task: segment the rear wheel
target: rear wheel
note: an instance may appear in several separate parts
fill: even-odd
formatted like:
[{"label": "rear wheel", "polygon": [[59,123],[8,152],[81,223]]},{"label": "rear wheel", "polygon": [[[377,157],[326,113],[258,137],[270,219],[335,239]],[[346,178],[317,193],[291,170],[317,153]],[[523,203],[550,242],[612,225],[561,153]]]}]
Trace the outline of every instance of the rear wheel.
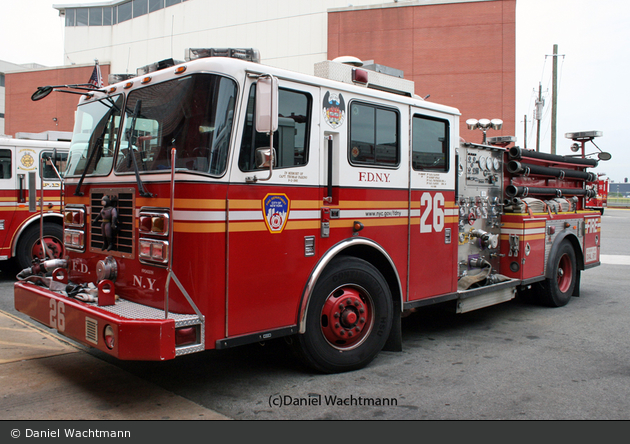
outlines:
[{"label": "rear wheel", "polygon": [[[16,254],[18,265],[22,270],[31,266],[35,258],[44,259],[45,255],[40,238],[40,227],[39,223],[35,223],[24,232],[18,244]],[[62,258],[64,253],[63,240],[63,230],[61,226],[57,224],[48,222],[43,223],[44,241],[49,251],[51,252],[54,259]]]},{"label": "rear wheel", "polygon": [[570,300],[577,284],[579,271],[577,267],[576,255],[573,247],[570,242],[564,240],[557,251],[552,260],[552,277],[547,279],[541,283],[541,287],[539,293],[539,300],[545,305],[553,307],[558,307],[566,305]]},{"label": "rear wheel", "polygon": [[392,325],[393,307],[391,293],[383,276],[373,265],[361,259],[348,257],[336,259],[323,274],[316,285],[308,310],[306,322],[306,332],[298,337],[296,343],[300,357],[312,368],[327,373],[343,372],[362,368],[372,361],[383,347],[389,335]]}]

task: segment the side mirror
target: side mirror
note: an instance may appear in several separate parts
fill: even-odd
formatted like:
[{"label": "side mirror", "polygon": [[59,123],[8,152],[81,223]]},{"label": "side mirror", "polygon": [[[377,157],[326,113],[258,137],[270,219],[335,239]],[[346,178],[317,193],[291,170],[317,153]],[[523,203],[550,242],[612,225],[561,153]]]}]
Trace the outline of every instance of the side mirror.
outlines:
[{"label": "side mirror", "polygon": [[256,108],[255,112],[256,118],[256,131],[262,133],[272,133],[278,130],[278,79],[270,75],[268,76],[260,77],[257,82],[256,93]]},{"label": "side mirror", "polygon": [[271,165],[272,157],[275,165],[276,153],[275,148],[263,147],[265,148],[256,148],[255,154],[256,164],[257,168],[269,168]]},{"label": "side mirror", "polygon": [[33,101],[37,101],[42,99],[46,97],[53,91],[53,87],[51,86],[46,86],[42,87],[38,87],[36,91],[32,94],[31,99]]},{"label": "side mirror", "polygon": [[610,160],[612,157],[612,155],[610,153],[606,152],[600,152],[598,155],[599,160],[606,161]]}]

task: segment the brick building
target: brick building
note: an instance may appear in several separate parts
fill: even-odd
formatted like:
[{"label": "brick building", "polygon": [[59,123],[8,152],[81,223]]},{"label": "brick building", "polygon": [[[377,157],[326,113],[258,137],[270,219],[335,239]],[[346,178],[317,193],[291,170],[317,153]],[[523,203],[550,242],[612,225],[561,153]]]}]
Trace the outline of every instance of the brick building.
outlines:
[{"label": "brick building", "polygon": [[[5,134],[14,136],[19,132],[37,133],[47,131],[72,131],[74,124],[74,115],[79,98],[77,94],[53,93],[43,100],[33,102],[30,98],[39,86],[54,85],[83,84],[88,82],[94,69],[94,62],[90,65],[58,67],[35,70],[19,71],[5,73]],[[109,64],[100,64],[102,76],[105,80],[109,74]]]}]

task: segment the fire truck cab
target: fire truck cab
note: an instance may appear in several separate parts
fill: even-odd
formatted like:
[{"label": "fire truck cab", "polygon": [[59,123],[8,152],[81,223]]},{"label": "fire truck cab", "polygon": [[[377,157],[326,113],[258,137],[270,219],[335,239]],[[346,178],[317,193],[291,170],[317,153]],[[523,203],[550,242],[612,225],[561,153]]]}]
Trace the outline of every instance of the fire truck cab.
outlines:
[{"label": "fire truck cab", "polygon": [[[70,137],[64,133],[52,132],[51,133],[25,134],[18,133],[18,137],[0,137],[0,189],[2,210],[0,218],[0,260],[14,259],[21,270],[31,266],[34,259],[44,259],[61,258],[63,254],[63,218],[60,208],[62,197],[62,181],[57,172],[63,172],[70,142],[50,139]],[[44,250],[41,243],[41,231],[42,227],[48,255],[44,256]],[[29,137],[47,138],[45,140],[33,139]],[[41,191],[43,187],[43,202]]]},{"label": "fire truck cab", "polygon": [[[460,142],[458,109],[425,101],[414,94],[414,84],[400,76],[332,60],[316,64],[315,77],[261,65],[256,50],[190,50],[185,62],[165,61],[139,71],[137,76],[85,94],[79,103],[65,177],[64,242],[66,253],[62,260],[45,261],[19,277],[15,287],[15,308],[75,340],[125,360],[163,360],[189,353],[285,337],[308,365],[322,372],[348,371],[366,366],[383,349],[401,349],[401,315],[425,305],[445,302],[461,313],[512,299],[519,289],[534,287],[546,305],[561,306],[578,294],[580,271],[599,264],[599,213],[584,210],[586,164],[556,156],[551,159],[533,158],[530,152],[497,145]],[[476,121],[470,128],[500,127],[500,121]],[[529,173],[537,167],[550,168],[539,173]]]}]

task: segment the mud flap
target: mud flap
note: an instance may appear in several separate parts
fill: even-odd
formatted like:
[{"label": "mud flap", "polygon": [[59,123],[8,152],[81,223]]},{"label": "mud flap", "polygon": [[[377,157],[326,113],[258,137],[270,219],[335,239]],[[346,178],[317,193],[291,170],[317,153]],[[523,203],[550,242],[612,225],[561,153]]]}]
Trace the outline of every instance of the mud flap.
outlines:
[{"label": "mud flap", "polygon": [[577,271],[576,282],[572,296],[575,297],[579,297],[580,295],[580,285],[581,271],[579,270]]},{"label": "mud flap", "polygon": [[402,352],[402,340],[401,321],[402,317],[397,309],[395,311],[396,313],[393,317],[391,330],[388,339],[383,347],[383,351],[387,351]]}]

